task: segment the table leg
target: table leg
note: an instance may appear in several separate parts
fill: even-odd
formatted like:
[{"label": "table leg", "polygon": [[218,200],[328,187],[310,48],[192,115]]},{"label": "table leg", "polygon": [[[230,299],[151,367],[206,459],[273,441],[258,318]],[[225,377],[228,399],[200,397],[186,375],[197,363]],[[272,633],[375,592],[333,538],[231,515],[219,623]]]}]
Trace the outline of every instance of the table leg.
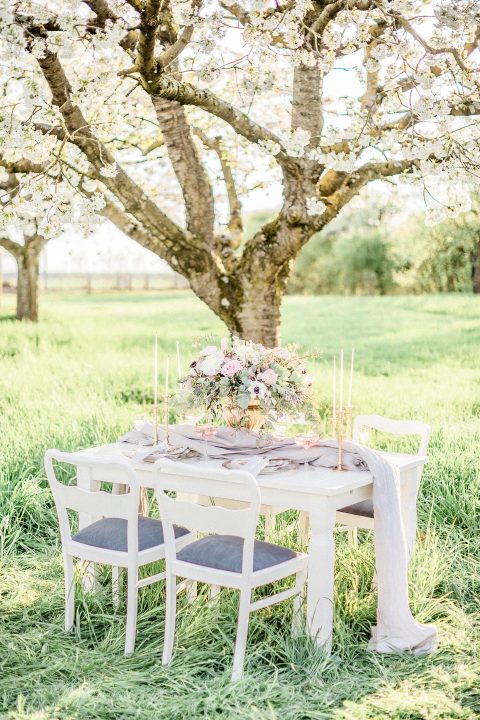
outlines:
[{"label": "table leg", "polygon": [[333,624],[335,545],[334,540],[335,508],[327,505],[325,507],[310,511],[310,521],[311,531],[309,549],[309,559],[307,593],[307,629],[318,645],[323,647],[329,655],[331,651]]},{"label": "table leg", "polygon": [[[100,488],[100,483],[92,479],[91,470],[87,467],[77,466],[77,486],[83,489],[91,491],[98,491]],[[82,575],[82,585],[85,593],[95,592],[97,586],[98,572],[94,563],[88,563]],[[79,513],[79,530],[95,521],[97,518],[91,516],[85,513]]]}]

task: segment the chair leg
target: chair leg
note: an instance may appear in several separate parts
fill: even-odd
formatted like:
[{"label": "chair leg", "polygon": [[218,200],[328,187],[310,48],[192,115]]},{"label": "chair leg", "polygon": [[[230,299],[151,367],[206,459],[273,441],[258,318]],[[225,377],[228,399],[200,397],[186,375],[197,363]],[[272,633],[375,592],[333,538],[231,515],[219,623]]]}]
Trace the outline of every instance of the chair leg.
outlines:
[{"label": "chair leg", "polygon": [[64,569],[65,591],[65,631],[69,631],[72,630],[74,623],[74,611],[75,591],[74,568],[73,557],[69,555],[64,555]]},{"label": "chair leg", "polygon": [[221,588],[219,585],[212,585],[210,586],[209,595],[209,600],[211,601],[213,600],[220,594]]},{"label": "chair leg", "polygon": [[251,589],[240,591],[240,598],[236,640],[233,662],[232,677],[232,681],[240,680],[242,676],[245,656],[249,621],[251,598]]},{"label": "chair leg", "polygon": [[298,594],[294,596],[293,605],[292,632],[292,636],[295,638],[299,637],[303,628],[303,622],[302,611],[304,599],[304,590],[307,573],[306,569],[296,573],[296,579],[295,588],[298,592]]},{"label": "chair leg", "polygon": [[349,544],[353,547],[358,547],[358,537],[357,528],[355,527],[349,527],[348,530],[348,538]]},{"label": "chair leg", "polygon": [[167,573],[166,580],[166,599],[165,622],[164,644],[162,660],[162,664],[166,665],[170,664],[172,657],[175,631],[176,615],[176,576],[169,573]]},{"label": "chair leg", "polygon": [[275,509],[273,507],[267,509],[265,516],[265,538],[267,541],[273,538],[275,533],[276,525],[275,517],[276,517]]},{"label": "chair leg", "polygon": [[197,582],[190,580],[186,582],[186,591],[187,603],[191,604],[196,601],[197,595]]},{"label": "chair leg", "polygon": [[125,655],[129,655],[133,654],[135,645],[138,604],[138,590],[137,586],[138,576],[138,569],[136,568],[128,568],[128,576],[127,581],[128,585],[127,592],[127,613],[126,628],[125,651]]},{"label": "chair leg", "polygon": [[301,511],[299,515],[299,538],[301,546],[304,547],[308,545],[309,537],[309,516],[307,512]]},{"label": "chair leg", "polygon": [[120,598],[122,582],[122,568],[112,566],[112,597],[114,608],[118,609],[120,602]]}]

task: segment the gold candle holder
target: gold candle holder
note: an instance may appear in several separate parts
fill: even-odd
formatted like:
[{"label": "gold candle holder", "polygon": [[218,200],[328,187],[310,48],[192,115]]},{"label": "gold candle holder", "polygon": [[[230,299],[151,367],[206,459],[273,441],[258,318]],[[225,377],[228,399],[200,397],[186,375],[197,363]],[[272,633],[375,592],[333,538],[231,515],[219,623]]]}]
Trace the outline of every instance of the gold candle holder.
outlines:
[{"label": "gold candle holder", "polygon": [[338,445],[338,454],[337,465],[334,469],[335,472],[342,472],[348,470],[343,464],[343,446],[344,432],[345,412],[343,408],[336,408],[334,412],[334,419],[335,435]]},{"label": "gold candle holder", "polygon": [[334,408],[333,411],[332,420],[334,436],[337,440],[338,446],[338,454],[337,465],[333,470],[337,472],[343,472],[349,470],[343,463],[343,442],[350,439],[352,409],[350,405],[344,408]]}]

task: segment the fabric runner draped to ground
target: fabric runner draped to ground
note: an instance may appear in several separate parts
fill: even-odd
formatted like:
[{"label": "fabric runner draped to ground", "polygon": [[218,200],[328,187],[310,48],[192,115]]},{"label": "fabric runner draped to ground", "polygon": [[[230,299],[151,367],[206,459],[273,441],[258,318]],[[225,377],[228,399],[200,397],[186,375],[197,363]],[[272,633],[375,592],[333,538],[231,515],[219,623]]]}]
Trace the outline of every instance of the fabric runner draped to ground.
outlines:
[{"label": "fabric runner draped to ground", "polygon": [[[376,561],[378,604],[377,602],[377,624],[373,627],[368,649],[383,653],[409,651],[418,654],[428,653],[436,649],[438,643],[436,625],[419,624],[413,617],[409,606],[408,593],[408,559],[400,503],[400,483],[398,471],[390,462],[373,449],[349,441],[344,443],[343,463],[348,470],[356,471],[369,470],[373,477],[373,501],[375,521],[374,542]],[[249,456],[267,459],[285,459],[330,468],[336,467],[338,455],[336,439],[321,440],[312,448],[302,448],[291,438],[277,438],[267,435],[258,435],[242,430],[220,427],[213,436],[208,439],[208,459],[239,459]],[[173,446],[190,448],[200,453],[204,452],[204,441],[191,425],[177,425],[169,427],[169,441]],[[122,437],[120,441],[140,445],[151,446],[153,442],[153,425],[146,421],[141,430],[133,430]],[[159,435],[163,439],[165,430],[159,427]],[[252,473],[253,463],[248,468]]]}]

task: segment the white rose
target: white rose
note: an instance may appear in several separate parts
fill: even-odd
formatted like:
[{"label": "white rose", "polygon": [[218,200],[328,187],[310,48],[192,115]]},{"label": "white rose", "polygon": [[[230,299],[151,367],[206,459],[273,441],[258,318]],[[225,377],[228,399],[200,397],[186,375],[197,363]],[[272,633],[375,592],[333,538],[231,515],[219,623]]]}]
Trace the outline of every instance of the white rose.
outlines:
[{"label": "white rose", "polygon": [[200,354],[202,356],[206,356],[214,354],[219,352],[219,350],[217,346],[211,345],[212,346],[207,346],[203,348]]},{"label": "white rose", "polygon": [[224,361],[224,357],[223,353],[217,349],[215,353],[209,354],[200,361],[197,365],[196,369],[201,372],[208,376],[212,376],[218,373]]}]

